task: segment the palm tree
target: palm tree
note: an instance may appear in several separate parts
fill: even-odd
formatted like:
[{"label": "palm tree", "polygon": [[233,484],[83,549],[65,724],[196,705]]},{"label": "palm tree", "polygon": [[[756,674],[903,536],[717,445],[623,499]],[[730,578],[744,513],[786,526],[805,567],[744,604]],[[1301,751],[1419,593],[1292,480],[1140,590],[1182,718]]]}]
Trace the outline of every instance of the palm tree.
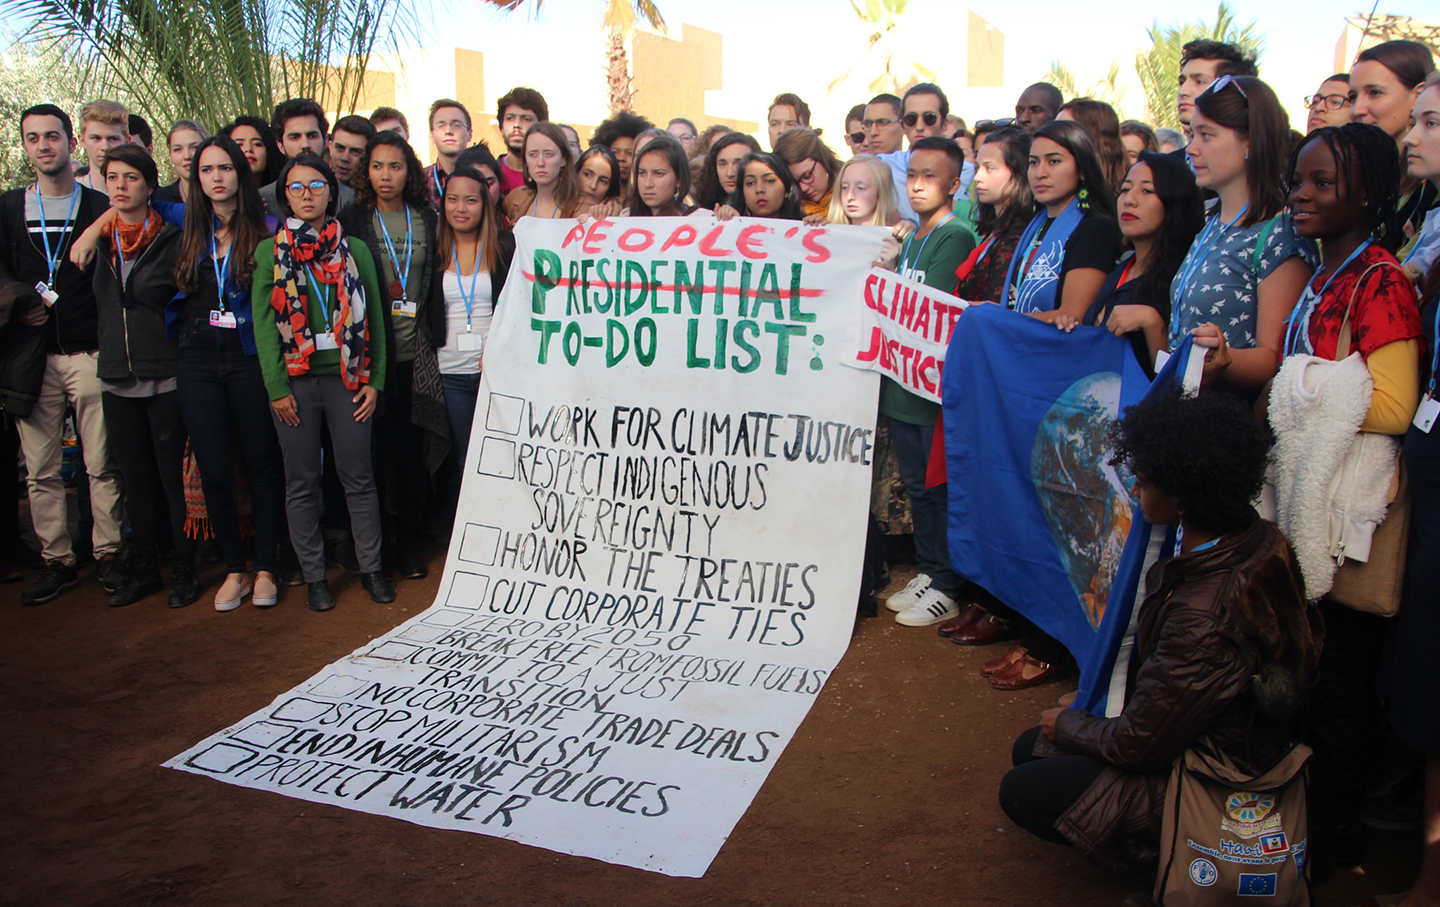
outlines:
[{"label": "palm tree", "polygon": [[0,0],[0,11],[33,21],[28,37],[60,48],[91,74],[96,91],[126,95],[130,104],[158,126],[186,116],[217,126],[238,114],[268,116],[277,99],[310,96],[327,109],[345,113],[354,111],[372,52],[399,47],[400,40],[419,33],[412,0]]},{"label": "palm tree", "polygon": [[[631,110],[633,99],[632,81],[628,55],[628,43],[635,30],[638,20],[643,18],[648,25],[664,34],[668,29],[659,8],[651,0],[607,0],[602,20],[606,38],[606,65],[608,102],[611,114]],[[481,0],[486,3],[506,11],[512,11],[525,4],[528,0]],[[545,0],[533,0],[535,9],[539,9]]]},{"label": "palm tree", "polygon": [[1238,46],[1248,55],[1258,58],[1263,51],[1264,43],[1254,22],[1239,28],[1227,3],[1220,2],[1215,22],[1211,24],[1199,21],[1179,26],[1162,27],[1156,22],[1148,31],[1152,41],[1152,47],[1136,56],[1136,69],[1146,94],[1149,121],[1158,126],[1180,129],[1176,102],[1182,46],[1192,40],[1205,39],[1220,41]]},{"label": "palm tree", "polygon": [[1052,59],[1049,70],[1042,79],[1058,87],[1065,97],[1071,98],[1084,96],[1107,103],[1120,112],[1125,90],[1119,84],[1119,61],[1112,61],[1105,78],[1097,81],[1084,91],[1078,90],[1073,72],[1063,61]]},{"label": "palm tree", "polygon": [[865,54],[861,61],[827,85],[827,95],[843,83],[862,72],[877,72],[865,89],[871,94],[888,93],[897,94],[919,82],[937,80],[934,72],[917,64],[897,61],[894,43],[896,29],[900,26],[909,0],[863,0],[863,6],[855,0],[850,0],[852,8],[858,20],[870,31]]}]

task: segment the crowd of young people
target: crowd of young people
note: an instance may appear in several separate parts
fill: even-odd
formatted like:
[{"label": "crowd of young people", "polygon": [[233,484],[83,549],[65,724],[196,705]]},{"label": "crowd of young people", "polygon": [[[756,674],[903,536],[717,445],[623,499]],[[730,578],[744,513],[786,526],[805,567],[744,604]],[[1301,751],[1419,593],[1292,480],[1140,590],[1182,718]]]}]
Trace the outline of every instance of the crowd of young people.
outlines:
[{"label": "crowd of young people", "polygon": [[[1151,578],[1124,713],[1112,719],[1056,708],[1018,742],[1001,801],[1019,825],[1113,866],[1153,858],[1155,777],[1203,733],[1252,768],[1302,732],[1314,745],[1315,858],[1323,867],[1353,860],[1373,689],[1383,670],[1391,721],[1404,742],[1429,759],[1429,822],[1440,823],[1440,727],[1432,717],[1436,683],[1423,660],[1440,635],[1435,569],[1440,562],[1440,473],[1434,439],[1440,284],[1440,82],[1424,46],[1396,40],[1364,50],[1351,71],[1321,80],[1302,137],[1250,59],[1228,44],[1186,44],[1176,100],[1185,135],[1121,119],[1110,105],[1038,83],[1021,92],[1012,117],[964,124],[931,82],[857,104],[847,115],[843,158],[828,145],[799,96],[781,93],[766,112],[767,140],[677,117],[663,128],[623,111],[600,125],[585,146],[530,87],[507,92],[494,111],[504,153],[474,143],[472,113],[455,99],[436,100],[428,115],[436,162],[422,167],[404,114],[387,107],[334,122],[308,98],[279,103],[270,121],[243,115],[217,129],[183,118],[164,137],[176,182],[161,187],[148,124],[110,100],[85,105],[78,123],[49,103],[24,110],[19,130],[36,182],[0,195],[0,457],[23,452],[38,558],[22,545],[16,520],[4,520],[0,580],[40,567],[22,602],[43,605],[76,585],[85,558],[117,607],[166,591],[160,563],[171,557],[168,605],[182,608],[201,598],[196,541],[213,536],[228,572],[213,596],[217,611],[278,604],[284,586],[305,583],[311,609],[333,609],[326,564],[342,562],[376,602],[393,601],[392,579],[426,576],[424,538],[458,493],[491,320],[513,257],[512,227],[524,217],[744,216],[891,228],[875,264],[976,303],[993,303],[1070,331],[1096,325],[1128,339],[1145,369],[1190,335],[1206,351],[1201,394],[1132,411],[1115,429],[1116,458],[1133,470],[1146,517],[1184,526],[1182,550]],[[1338,360],[1358,352],[1374,391],[1361,431],[1403,439],[1413,505],[1405,605],[1391,622],[1306,592],[1291,545],[1249,505],[1263,478],[1268,445],[1264,408],[1277,372],[1297,353]],[[1065,675],[1069,655],[1035,623],[949,566],[945,485],[932,483],[939,406],[883,381],[876,458],[877,516],[912,533],[918,575],[885,602],[900,626],[932,626],[956,645],[1015,644],[979,669],[998,690],[1024,689]],[[1279,662],[1311,686],[1308,731],[1269,721],[1257,744],[1251,674]],[[61,465],[67,415],[77,436],[83,538],[71,538]],[[1434,833],[1414,904],[1440,896]],[[1096,809],[1097,793],[1128,788],[1133,815]]]}]

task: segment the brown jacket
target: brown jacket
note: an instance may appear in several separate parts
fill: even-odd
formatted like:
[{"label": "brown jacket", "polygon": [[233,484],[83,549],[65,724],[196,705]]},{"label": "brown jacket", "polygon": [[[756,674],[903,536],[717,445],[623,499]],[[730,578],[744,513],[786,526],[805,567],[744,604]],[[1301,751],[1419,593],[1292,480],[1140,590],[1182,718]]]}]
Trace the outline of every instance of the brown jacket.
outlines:
[{"label": "brown jacket", "polygon": [[[1318,611],[1307,606],[1301,573],[1289,543],[1272,523],[1258,520],[1248,529],[1225,539],[1213,548],[1159,562],[1147,574],[1147,595],[1139,614],[1123,712],[1113,719],[1067,708],[1056,721],[1056,741],[1063,752],[1087,754],[1110,765],[1055,825],[1090,860],[1109,870],[1152,869],[1157,857],[1164,795],[1172,762],[1196,739],[1205,734],[1242,768],[1260,772],[1282,758],[1295,741],[1297,727],[1273,713],[1275,678],[1288,677],[1307,687],[1314,681],[1323,631]],[[1299,715],[1299,690],[1281,698],[1291,719]],[[1256,684],[1264,665],[1264,688]]]}]

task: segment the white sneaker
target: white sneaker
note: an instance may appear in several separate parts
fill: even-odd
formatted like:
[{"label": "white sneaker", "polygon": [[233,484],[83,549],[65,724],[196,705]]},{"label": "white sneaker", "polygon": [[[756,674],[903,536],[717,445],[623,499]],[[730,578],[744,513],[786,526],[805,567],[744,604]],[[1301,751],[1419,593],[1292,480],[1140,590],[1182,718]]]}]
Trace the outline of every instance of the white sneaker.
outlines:
[{"label": "white sneaker", "polygon": [[955,600],[931,586],[920,598],[913,607],[897,614],[895,619],[897,624],[904,626],[918,627],[927,626],[942,622],[958,616],[961,610]]},{"label": "white sneaker", "polygon": [[917,575],[904,587],[886,600],[886,607],[895,612],[901,612],[909,609],[915,605],[930,587],[931,577],[922,573]]}]

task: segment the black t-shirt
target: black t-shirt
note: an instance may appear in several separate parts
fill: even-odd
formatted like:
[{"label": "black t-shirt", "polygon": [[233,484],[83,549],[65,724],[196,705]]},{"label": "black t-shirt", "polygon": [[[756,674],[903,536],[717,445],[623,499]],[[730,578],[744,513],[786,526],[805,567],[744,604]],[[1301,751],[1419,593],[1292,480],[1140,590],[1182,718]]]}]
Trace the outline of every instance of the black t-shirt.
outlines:
[{"label": "black t-shirt", "polygon": [[151,200],[157,202],[182,203],[185,201],[181,195],[179,179],[178,178],[175,182],[159,187]]},{"label": "black t-shirt", "polygon": [[1089,268],[1108,273],[1113,269],[1122,249],[1122,236],[1114,221],[1094,212],[1085,214],[1066,242],[1064,256],[1055,296],[1057,309],[1062,302],[1066,275],[1074,269]]},{"label": "black t-shirt", "polygon": [[215,272],[207,256],[203,256],[197,269],[198,282],[195,290],[184,299],[181,317],[185,320],[198,320],[208,325],[211,310],[220,308]]},{"label": "black t-shirt", "polygon": [[[1161,294],[1157,305],[1155,299],[1148,303],[1140,303],[1134,298],[1133,291],[1138,276],[1132,278],[1122,285],[1117,285],[1125,269],[1134,257],[1133,250],[1124,254],[1117,265],[1108,275],[1095,301],[1085,316],[1084,324],[1103,326],[1116,306],[1138,304],[1146,304],[1156,309],[1165,325],[1169,322],[1170,306],[1168,294]],[[1154,378],[1154,362],[1143,330],[1136,330],[1127,335],[1137,358],[1150,377]]]}]

